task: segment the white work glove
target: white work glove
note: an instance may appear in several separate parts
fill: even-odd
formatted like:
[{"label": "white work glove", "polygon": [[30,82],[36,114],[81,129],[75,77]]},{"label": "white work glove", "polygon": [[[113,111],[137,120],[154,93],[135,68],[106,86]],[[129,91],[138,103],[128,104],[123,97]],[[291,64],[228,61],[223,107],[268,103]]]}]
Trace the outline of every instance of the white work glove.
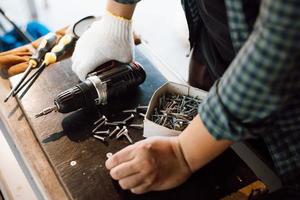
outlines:
[{"label": "white work glove", "polygon": [[72,68],[81,81],[85,80],[87,74],[95,69],[101,65],[111,60],[115,60],[120,62],[127,63],[131,62],[134,58],[134,42],[133,37],[132,24],[131,20],[126,19],[112,15],[112,14],[107,12],[99,21],[94,22],[91,26],[80,38],[77,42],[72,58],[73,63]]}]

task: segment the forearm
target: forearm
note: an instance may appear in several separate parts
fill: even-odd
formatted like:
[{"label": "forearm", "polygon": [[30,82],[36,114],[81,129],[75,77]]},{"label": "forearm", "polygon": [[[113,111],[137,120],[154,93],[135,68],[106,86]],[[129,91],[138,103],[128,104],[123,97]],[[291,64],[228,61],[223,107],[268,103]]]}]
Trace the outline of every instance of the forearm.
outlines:
[{"label": "forearm", "polygon": [[215,158],[227,149],[233,142],[226,140],[216,140],[208,131],[202,122],[201,118],[197,115],[189,126],[182,132],[178,138],[179,144],[181,147],[182,152],[185,158],[188,165],[193,172],[197,170],[202,167]]},{"label": "forearm", "polygon": [[107,5],[107,11],[108,11],[114,15],[122,17],[126,19],[131,19],[133,15],[135,8],[136,4],[127,4],[119,3],[114,0],[108,0]]}]

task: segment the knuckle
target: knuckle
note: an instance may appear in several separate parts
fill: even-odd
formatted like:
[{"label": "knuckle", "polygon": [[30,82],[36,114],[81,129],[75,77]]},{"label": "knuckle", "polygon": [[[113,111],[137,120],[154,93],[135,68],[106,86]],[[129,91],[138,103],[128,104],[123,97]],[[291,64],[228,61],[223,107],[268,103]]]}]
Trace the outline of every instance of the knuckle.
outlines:
[{"label": "knuckle", "polygon": [[138,147],[139,149],[143,151],[147,151],[151,150],[152,146],[150,143],[143,141],[145,142],[140,143]]},{"label": "knuckle", "polygon": [[111,159],[111,163],[115,166],[119,164],[120,163],[120,159],[118,154],[116,154],[112,156]]},{"label": "knuckle", "polygon": [[111,177],[116,180],[120,179],[119,178],[119,171],[115,169],[112,169],[110,172]]}]

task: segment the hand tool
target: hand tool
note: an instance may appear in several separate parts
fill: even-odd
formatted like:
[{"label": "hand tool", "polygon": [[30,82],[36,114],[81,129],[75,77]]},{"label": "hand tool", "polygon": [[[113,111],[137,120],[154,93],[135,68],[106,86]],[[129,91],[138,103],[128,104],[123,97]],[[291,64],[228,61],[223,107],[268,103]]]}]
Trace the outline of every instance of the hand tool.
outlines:
[{"label": "hand tool", "polygon": [[29,78],[28,78],[26,82],[19,87],[13,94],[13,96],[17,95],[27,84],[27,87],[22,94],[21,97],[25,95],[32,85],[40,75],[45,68],[47,66],[54,63],[61,57],[70,49],[75,45],[76,38],[73,36],[69,34],[65,34],[59,41],[58,44],[54,46],[51,50],[51,52],[46,53],[44,59],[42,63],[38,68],[34,74]]},{"label": "hand tool", "polygon": [[56,34],[54,33],[48,33],[42,40],[39,45],[36,51],[29,60],[29,64],[24,73],[22,77],[15,87],[13,87],[7,96],[4,101],[5,102],[9,99],[11,95],[13,95],[15,92],[20,86],[24,81],[31,71],[39,65],[47,52],[49,52],[54,45],[55,45],[57,38]]},{"label": "hand tool", "polygon": [[68,113],[83,108],[93,108],[97,105],[103,106],[112,100],[121,97],[134,88],[143,83],[146,77],[146,73],[140,64],[136,62],[128,63],[127,64],[113,61],[101,66],[99,70],[90,74],[86,80],[75,86],[63,92],[56,96],[54,100],[54,106],[47,108],[35,116],[39,117],[49,113],[52,111],[57,111],[61,113]]}]

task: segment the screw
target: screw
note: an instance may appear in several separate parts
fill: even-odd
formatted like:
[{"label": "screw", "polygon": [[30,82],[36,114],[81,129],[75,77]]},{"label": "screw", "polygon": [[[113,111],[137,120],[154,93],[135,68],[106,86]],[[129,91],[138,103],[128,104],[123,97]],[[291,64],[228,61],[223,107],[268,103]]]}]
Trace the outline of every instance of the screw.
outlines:
[{"label": "screw", "polygon": [[128,130],[126,128],[125,130],[118,135],[117,134],[117,139],[118,139],[122,136],[124,135],[128,140],[130,143],[134,143],[133,142],[131,138],[128,134]]},{"label": "screw", "polygon": [[132,124],[128,127],[130,127],[138,129],[143,129],[144,127],[144,125],[142,124]]},{"label": "screw", "polygon": [[115,122],[105,122],[105,125],[108,126],[114,126],[119,125]]},{"label": "screw", "polygon": [[102,142],[106,142],[106,137],[102,137],[97,135],[93,135],[93,137],[94,137],[102,141]]},{"label": "screw", "polygon": [[138,105],[137,109],[148,109],[148,106],[144,106]]},{"label": "screw", "polygon": [[122,111],[124,113],[137,113],[137,109],[136,108],[134,109],[130,109]]},{"label": "screw", "polygon": [[92,132],[93,132],[97,131],[100,127],[104,125],[107,120],[106,117],[103,122],[102,122],[97,126],[94,128]]},{"label": "screw", "polygon": [[119,132],[116,137],[116,139],[120,138],[126,130],[127,132],[128,130],[126,127],[124,130]]},{"label": "screw", "polygon": [[124,131],[125,132],[121,135],[124,135],[132,145],[133,142],[131,138],[128,133],[128,130]]},{"label": "screw", "polygon": [[117,127],[110,133],[108,137],[112,137],[119,129],[120,131],[120,127],[119,126],[115,126]]},{"label": "screw", "polygon": [[145,114],[143,113],[138,113],[140,116],[145,118]]},{"label": "screw", "polygon": [[108,135],[109,134],[109,130],[105,131],[96,131],[95,134],[104,134]]},{"label": "screw", "polygon": [[126,126],[123,126],[122,128],[117,134],[116,138],[120,137],[117,135],[120,135],[123,131],[127,129]]},{"label": "screw", "polygon": [[116,123],[114,124],[121,125],[126,125],[126,122],[122,121],[117,121],[113,123]]},{"label": "screw", "polygon": [[103,120],[107,119],[106,118],[104,115],[103,116],[96,121],[95,121],[93,125],[95,125],[102,121]]},{"label": "screw", "polygon": [[125,123],[131,119],[135,117],[134,116],[132,113],[130,116],[123,120],[124,123],[125,121]]}]

